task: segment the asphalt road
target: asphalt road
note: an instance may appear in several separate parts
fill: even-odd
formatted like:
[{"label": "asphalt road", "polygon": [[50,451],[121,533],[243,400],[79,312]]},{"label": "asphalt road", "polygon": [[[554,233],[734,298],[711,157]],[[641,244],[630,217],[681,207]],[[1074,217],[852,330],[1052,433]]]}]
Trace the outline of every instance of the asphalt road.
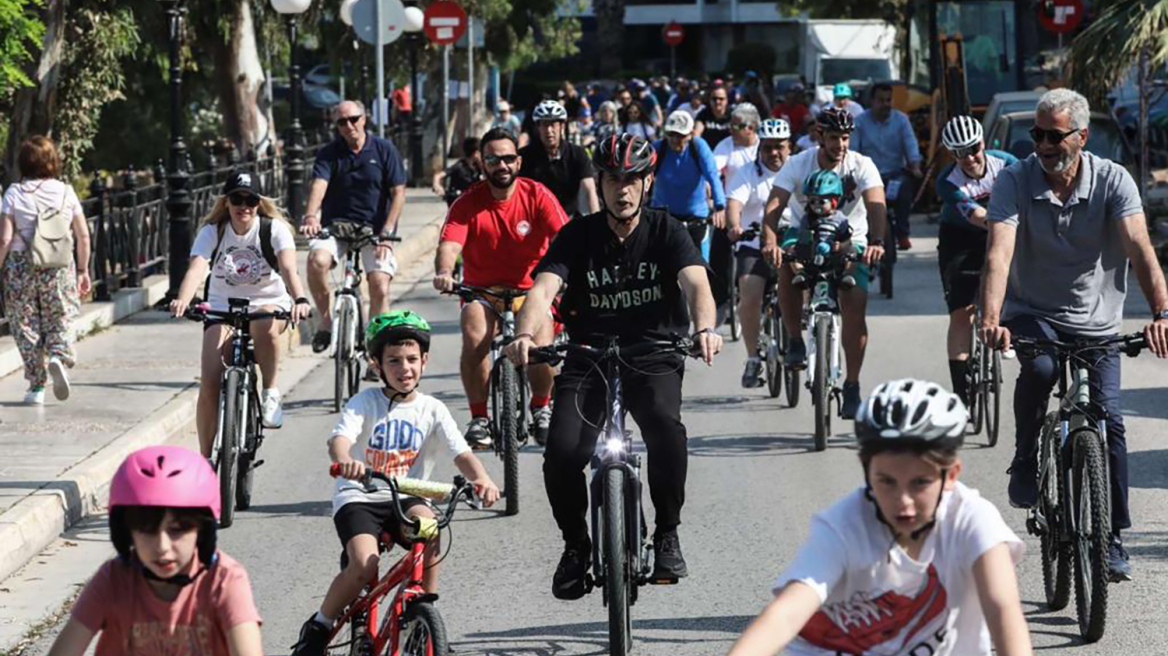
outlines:
[{"label": "asphalt road", "polygon": [[[836,421],[840,434],[822,454],[811,451],[812,418],[806,394],[798,409],[787,409],[760,391],[739,388],[744,347],[731,343],[712,368],[691,361],[687,368],[683,417],[689,431],[690,473],[680,536],[692,575],[678,586],[645,588],[633,612],[637,653],[676,656],[723,654],[768,598],[770,583],[805,538],[810,516],[862,482],[847,423]],[[442,574],[440,607],[457,653],[496,656],[580,656],[606,653],[606,612],[597,593],[572,603],[553,599],[549,583],[562,547],[543,492],[540,450],[529,446],[521,456],[522,512],[511,519],[491,511],[459,511],[452,546]],[[1016,365],[1008,363],[1003,438],[997,449],[985,449],[979,436],[965,452],[963,480],[994,502],[1030,548],[1018,571],[1034,644],[1045,653],[1161,655],[1168,652],[1168,616],[1163,591],[1168,579],[1168,453],[1158,440],[1168,426],[1167,368],[1147,355],[1125,363],[1123,404],[1128,417],[1132,499],[1136,528],[1126,534],[1137,580],[1112,587],[1107,634],[1098,645],[1081,645],[1072,608],[1058,613],[1043,611],[1037,541],[1025,535],[1024,514],[1007,507],[1005,471],[1012,453],[1013,423],[1009,411]],[[340,547],[329,516],[331,488],[325,443],[335,419],[328,406],[332,387],[331,364],[325,363],[286,397],[286,427],[272,435],[265,447],[267,464],[257,472],[254,508],[237,516],[236,525],[221,534],[221,547],[248,567],[263,618],[266,653],[287,654],[303,620],[315,611],[336,568]],[[896,301],[873,298],[870,307],[871,346],[862,381],[864,392],[887,378],[913,376],[949,383],[944,348],[945,321],[931,228],[921,225],[914,250],[901,254]],[[457,374],[457,302],[430,290],[427,266],[418,266],[394,286],[401,304],[424,314],[438,333],[422,389],[448,403],[460,424],[469,418]],[[1135,289],[1128,316],[1147,315],[1147,307]],[[490,454],[481,457],[501,483],[501,464]]]}]

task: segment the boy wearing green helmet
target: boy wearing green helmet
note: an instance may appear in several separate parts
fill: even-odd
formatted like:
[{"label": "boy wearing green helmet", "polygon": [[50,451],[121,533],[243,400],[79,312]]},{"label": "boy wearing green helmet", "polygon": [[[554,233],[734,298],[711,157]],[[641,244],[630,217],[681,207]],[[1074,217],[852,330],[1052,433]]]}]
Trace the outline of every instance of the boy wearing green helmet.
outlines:
[{"label": "boy wearing green helmet", "polygon": [[[833,253],[853,247],[851,239],[852,231],[847,218],[839,210],[844,192],[842,179],[832,170],[819,170],[810,175],[804,182],[803,193],[807,199],[805,210],[806,221],[796,226],[788,226],[782,241],[782,250],[787,253],[803,250],[811,251],[820,241],[829,244]],[[847,264],[846,274],[840,278],[840,286],[849,289],[856,286],[857,281],[853,274],[857,272],[855,262]],[[793,260],[789,265],[793,273],[792,283],[797,287],[804,286],[803,266]],[[860,271],[866,282],[866,269]],[[857,249],[862,253],[862,246]]]},{"label": "boy wearing green helmet", "polygon": [[[318,612],[304,623],[293,656],[322,655],[334,622],[368,582],[378,576],[378,536],[384,531],[397,535],[399,530],[392,507],[392,494],[387,490],[368,495],[359,482],[367,468],[395,477],[427,479],[440,456],[452,456],[455,466],[471,482],[486,506],[493,505],[500,495],[497,487],[470,448],[446,406],[441,401],[417,390],[428,361],[431,327],[419,314],[406,310],[380,314],[371,320],[365,334],[367,354],[385,387],[367,389],[352,397],[346,404],[328,442],[331,461],[340,466],[333,499],[333,520],[349,564],[335,577]],[[440,539],[430,540],[425,553],[426,569],[423,582],[426,592],[435,593],[441,549]],[[409,517],[435,517],[431,507],[421,500],[404,496],[402,505]]]}]

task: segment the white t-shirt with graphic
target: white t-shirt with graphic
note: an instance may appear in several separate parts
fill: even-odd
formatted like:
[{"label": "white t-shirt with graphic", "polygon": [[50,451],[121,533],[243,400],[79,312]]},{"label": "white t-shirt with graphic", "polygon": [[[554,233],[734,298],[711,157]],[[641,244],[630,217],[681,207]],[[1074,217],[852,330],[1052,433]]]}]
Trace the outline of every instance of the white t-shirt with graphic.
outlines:
[{"label": "white t-shirt with graphic", "polygon": [[752,164],[757,157],[760,140],[756,140],[752,146],[735,146],[732,137],[725,137],[715,148],[713,152],[716,167],[724,180],[724,190],[728,190],[728,185],[740,169]]},{"label": "white t-shirt with graphic", "polygon": [[935,526],[927,537],[917,561],[894,542],[890,530],[877,519],[874,505],[860,488],[813,518],[809,538],[773,586],[776,594],[791,581],[800,581],[815,590],[823,604],[785,653],[801,656],[834,656],[839,653],[873,656],[899,656],[909,654],[929,654],[939,656],[990,656],[992,646],[973,576],[973,564],[990,549],[1005,542],[1016,565],[1024,554],[1025,546],[1003,520],[997,509],[976,491],[958,482],[954,490],[943,495]]},{"label": "white t-shirt with graphic", "polygon": [[[222,241],[210,270],[211,280],[208,298],[212,310],[227,311],[229,298],[246,298],[250,300],[250,311],[256,311],[262,306],[273,305],[290,311],[292,300],[283,280],[264,258],[260,241],[260,221],[256,218],[247,234],[239,235],[228,225],[224,227]],[[217,225],[206,225],[201,228],[191,249],[191,256],[198,256],[209,260],[214,253],[219,230]],[[285,221],[272,220],[272,250],[278,255],[284,250],[295,249],[294,236]]]},{"label": "white t-shirt with graphic", "polygon": [[[435,465],[443,456],[452,459],[471,450],[446,406],[434,397],[418,392],[412,401],[390,403],[381,387],[367,389],[352,397],[346,404],[331,436],[344,436],[354,442],[350,454],[353,459],[364,462],[366,466],[387,476],[429,479]],[[333,502],[334,515],[344,504],[355,502],[392,502],[392,494],[388,489],[368,495],[359,482],[338,477]]]},{"label": "white t-shirt with graphic", "polygon": [[[727,182],[727,200],[734,200],[744,205],[739,218],[742,228],[746,229],[756,222],[762,225],[766,205],[779,171],[772,171],[760,162],[755,162],[739,169],[734,177]],[[760,237],[747,241],[739,241],[735,246],[760,249]],[[787,218],[786,211],[783,218]]]},{"label": "white t-shirt with graphic", "polygon": [[[844,186],[844,197],[840,210],[847,218],[853,230],[853,238],[866,240],[868,229],[867,210],[862,197],[863,191],[884,186],[878,170],[870,158],[849,150],[842,162],[833,169],[842,178]],[[775,180],[775,185],[791,193],[788,205],[792,226],[801,226],[807,200],[802,191],[804,181],[814,172],[820,170],[818,159],[819,147],[814,147],[788,159]]]}]

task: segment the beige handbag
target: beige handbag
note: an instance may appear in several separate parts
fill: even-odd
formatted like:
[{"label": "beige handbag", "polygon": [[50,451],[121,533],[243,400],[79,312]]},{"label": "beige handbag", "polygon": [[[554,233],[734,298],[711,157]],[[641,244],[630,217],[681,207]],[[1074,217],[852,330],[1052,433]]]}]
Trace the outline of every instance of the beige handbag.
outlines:
[{"label": "beige handbag", "polygon": [[62,199],[61,205],[56,208],[43,208],[36,202],[37,212],[35,230],[30,249],[34,266],[42,268],[65,268],[71,266],[74,260],[74,243],[71,225],[71,217],[64,208],[68,197],[66,193]]}]

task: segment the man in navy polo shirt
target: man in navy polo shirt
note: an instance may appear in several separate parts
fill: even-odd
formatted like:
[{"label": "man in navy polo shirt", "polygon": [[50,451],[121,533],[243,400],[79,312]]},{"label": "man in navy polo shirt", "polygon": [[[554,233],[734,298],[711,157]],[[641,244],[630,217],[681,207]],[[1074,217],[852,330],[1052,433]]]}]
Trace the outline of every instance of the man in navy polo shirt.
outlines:
[{"label": "man in navy polo shirt", "polygon": [[[406,175],[400,154],[392,143],[365,131],[365,107],[358,101],[343,101],[334,108],[332,113],[339,137],[318,152],[313,168],[310,192],[300,232],[310,238],[315,237],[321,229],[339,221],[365,222],[384,235],[394,235],[404,205]],[[346,256],[346,245],[334,239],[311,239],[308,266],[308,283],[318,312],[319,326],[313,341],[313,351],[319,353],[328,349],[331,342],[331,320],[328,278],[328,271]],[[361,255],[369,285],[371,317],[389,311],[389,289],[397,264],[390,243],[383,243],[363,247]]]}]

